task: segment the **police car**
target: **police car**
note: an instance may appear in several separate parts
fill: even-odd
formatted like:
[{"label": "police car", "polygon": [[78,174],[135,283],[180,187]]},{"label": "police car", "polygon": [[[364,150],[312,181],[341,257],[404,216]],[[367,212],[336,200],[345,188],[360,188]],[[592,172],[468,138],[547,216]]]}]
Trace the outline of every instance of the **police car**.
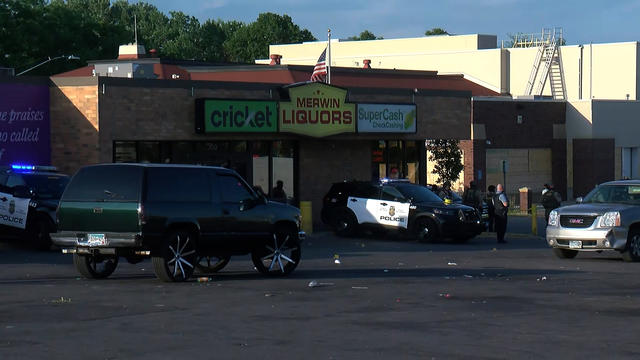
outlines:
[{"label": "police car", "polygon": [[51,246],[50,233],[56,231],[55,222],[55,212],[62,194],[70,179],[67,175],[58,173],[55,167],[49,166],[12,165],[8,167],[0,167],[0,233],[3,237],[17,237],[31,241],[37,248],[45,250]]},{"label": "police car", "polygon": [[442,238],[451,238],[458,241],[467,241],[485,230],[485,225],[474,208],[465,205],[445,202],[426,187],[411,183],[406,180],[392,180],[384,179],[379,182],[349,181],[334,183],[323,199],[321,216],[324,223],[334,228],[337,234],[345,236],[353,235],[361,228],[395,228],[420,240],[427,242]]}]

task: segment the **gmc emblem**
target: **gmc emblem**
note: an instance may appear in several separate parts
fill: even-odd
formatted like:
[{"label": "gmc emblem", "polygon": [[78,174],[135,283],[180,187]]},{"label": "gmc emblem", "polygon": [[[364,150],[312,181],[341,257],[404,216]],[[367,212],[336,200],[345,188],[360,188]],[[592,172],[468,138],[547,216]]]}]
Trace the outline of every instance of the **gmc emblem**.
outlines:
[{"label": "gmc emblem", "polygon": [[584,223],[584,219],[571,219],[568,221],[572,224],[582,224]]}]

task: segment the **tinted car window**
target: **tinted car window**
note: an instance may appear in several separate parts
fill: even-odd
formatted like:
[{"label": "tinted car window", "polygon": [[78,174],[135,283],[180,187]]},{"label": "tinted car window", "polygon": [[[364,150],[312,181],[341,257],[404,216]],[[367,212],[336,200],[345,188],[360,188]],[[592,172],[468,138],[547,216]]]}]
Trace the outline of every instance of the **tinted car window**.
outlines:
[{"label": "tinted car window", "polygon": [[357,186],[355,190],[351,196],[363,198],[378,198],[379,194],[379,188],[371,184],[359,184],[361,185]]},{"label": "tinted car window", "polygon": [[383,200],[398,201],[406,201],[405,196],[394,187],[392,186],[383,186],[382,189],[381,197],[379,197]]},{"label": "tinted car window", "polygon": [[417,185],[404,184],[402,185],[396,185],[397,189],[407,198],[413,199],[414,202],[442,202],[442,199],[437,195],[425,187]]},{"label": "tinted car window", "polygon": [[7,180],[7,185],[5,186],[11,187],[23,185],[26,185],[21,176],[13,174],[10,174]]},{"label": "tinted car window", "polygon": [[128,166],[108,165],[110,166],[94,166],[82,168],[73,177],[63,195],[63,199],[67,201],[138,201],[140,197],[140,193],[142,174],[142,167]]},{"label": "tinted car window", "polygon": [[636,205],[640,204],[640,185],[605,185],[597,187],[586,196],[583,201],[585,203],[623,203]]},{"label": "tinted car window", "polygon": [[206,171],[202,169],[190,168],[185,168],[179,169],[169,167],[165,168],[147,168],[147,190],[146,197],[147,201],[154,202],[209,202],[211,198],[211,193],[210,180]]},{"label": "tinted car window", "polygon": [[218,184],[220,188],[220,191],[223,202],[239,203],[244,200],[253,198],[252,192],[248,189],[243,181],[235,176],[231,175],[218,175]]},{"label": "tinted car window", "polygon": [[60,199],[64,190],[70,180],[67,176],[49,175],[30,174],[28,175],[23,175],[23,178],[26,183],[34,192],[38,198],[45,199]]}]

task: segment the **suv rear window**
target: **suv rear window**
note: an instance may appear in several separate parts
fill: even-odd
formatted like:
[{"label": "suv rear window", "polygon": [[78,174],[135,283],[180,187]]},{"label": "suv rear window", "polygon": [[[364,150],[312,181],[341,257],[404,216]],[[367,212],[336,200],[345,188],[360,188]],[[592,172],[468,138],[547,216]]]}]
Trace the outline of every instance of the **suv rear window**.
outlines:
[{"label": "suv rear window", "polygon": [[209,176],[206,170],[193,168],[181,168],[179,169],[167,167],[168,168],[151,168],[147,169],[147,187],[146,200],[152,202],[209,202],[211,199],[210,183]]},{"label": "suv rear window", "polygon": [[109,165],[107,166],[93,166],[82,168],[73,177],[66,189],[63,196],[63,200],[68,201],[92,202],[99,201],[116,201],[121,202],[138,201],[140,197],[140,192],[143,168],[135,166],[115,165]]}]

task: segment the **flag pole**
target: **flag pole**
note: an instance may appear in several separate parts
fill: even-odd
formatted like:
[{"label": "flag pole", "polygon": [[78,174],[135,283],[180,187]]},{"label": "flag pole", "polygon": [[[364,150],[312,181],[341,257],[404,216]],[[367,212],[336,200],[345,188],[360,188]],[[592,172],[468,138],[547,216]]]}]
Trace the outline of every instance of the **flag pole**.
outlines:
[{"label": "flag pole", "polygon": [[327,71],[327,84],[331,84],[331,50],[330,46],[331,36],[331,31],[332,30],[328,29],[328,43],[327,47],[328,51]]}]

